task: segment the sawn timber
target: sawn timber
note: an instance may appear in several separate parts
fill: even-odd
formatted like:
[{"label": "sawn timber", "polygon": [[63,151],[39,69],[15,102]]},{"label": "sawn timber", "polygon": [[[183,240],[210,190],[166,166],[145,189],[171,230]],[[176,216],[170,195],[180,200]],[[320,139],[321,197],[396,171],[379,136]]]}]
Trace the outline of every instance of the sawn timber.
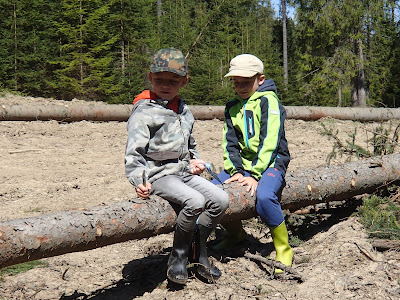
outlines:
[{"label": "sawn timber", "polygon": [[[88,250],[116,243],[149,237],[173,231],[176,220],[176,213],[167,201],[153,195],[149,200],[141,200],[136,198],[106,206],[95,207],[83,210],[68,211],[44,215],[32,218],[19,219],[0,223],[0,268],[28,261],[80,251]],[[293,172],[288,172],[286,176],[287,185],[282,194],[282,207],[291,211],[313,204],[338,200],[345,200],[357,195],[374,192],[381,186],[400,183],[400,154],[393,154],[334,166],[324,167]],[[255,197],[251,197],[242,186],[235,183],[223,186],[230,196],[230,205],[224,217],[225,221],[236,219],[247,219],[257,215],[255,208]]]}]

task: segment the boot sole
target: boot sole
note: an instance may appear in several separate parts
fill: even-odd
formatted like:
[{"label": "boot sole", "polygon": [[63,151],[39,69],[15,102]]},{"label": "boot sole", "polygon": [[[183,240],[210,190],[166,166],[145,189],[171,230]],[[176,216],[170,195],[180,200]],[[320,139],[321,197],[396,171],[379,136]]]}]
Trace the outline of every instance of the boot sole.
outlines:
[{"label": "boot sole", "polygon": [[211,274],[206,270],[202,270],[201,268],[197,268],[197,270],[198,274],[204,278],[205,279],[210,281],[214,281],[218,280],[221,276],[222,275],[216,276],[215,276]]},{"label": "boot sole", "polygon": [[188,279],[182,279],[176,278],[168,274],[167,275],[168,279],[173,282],[178,284],[185,285],[187,283]]},{"label": "boot sole", "polygon": [[188,274],[182,274],[174,275],[171,267],[168,267],[167,272],[167,278],[171,281],[175,283],[185,285],[188,280]]}]

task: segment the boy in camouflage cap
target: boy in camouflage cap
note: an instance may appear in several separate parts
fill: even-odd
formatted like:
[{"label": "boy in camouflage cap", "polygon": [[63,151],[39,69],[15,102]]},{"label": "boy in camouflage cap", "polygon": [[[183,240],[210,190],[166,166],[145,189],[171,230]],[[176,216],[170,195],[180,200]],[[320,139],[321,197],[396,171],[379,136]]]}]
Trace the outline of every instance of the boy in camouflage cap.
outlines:
[{"label": "boy in camouflage cap", "polygon": [[[180,88],[186,85],[188,80],[187,73],[187,61],[180,50],[172,48],[158,50],[154,55],[150,68],[149,79],[153,86],[152,91],[146,90],[135,98],[133,110],[127,124],[128,136],[125,158],[125,165],[126,175],[129,181],[136,189],[137,195],[144,200],[151,194],[155,194],[181,207],[177,220],[172,250],[168,261],[167,276],[171,281],[180,284],[185,284],[188,279],[187,264],[189,253],[196,264],[198,274],[209,280],[215,280],[221,276],[220,270],[216,267],[211,265],[207,255],[206,242],[209,235],[221,219],[229,204],[229,197],[223,190],[202,177],[198,176],[205,168],[205,164],[196,150],[196,144],[192,134],[194,118],[188,107],[178,95]],[[195,251],[190,251],[194,233],[197,241]],[[198,224],[195,234],[196,220]]]},{"label": "boy in camouflage cap", "polygon": [[171,72],[183,77],[187,77],[187,61],[180,50],[171,48],[167,49],[161,49],[154,54],[153,60],[150,66],[150,72],[152,73],[167,72]]}]

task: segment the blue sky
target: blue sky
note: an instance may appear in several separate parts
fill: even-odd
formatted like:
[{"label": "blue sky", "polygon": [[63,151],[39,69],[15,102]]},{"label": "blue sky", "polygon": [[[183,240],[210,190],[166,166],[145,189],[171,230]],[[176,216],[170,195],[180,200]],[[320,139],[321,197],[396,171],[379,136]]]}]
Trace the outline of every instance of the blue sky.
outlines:
[{"label": "blue sky", "polygon": [[[276,16],[280,15],[279,14],[279,9],[281,1],[282,0],[271,0],[271,3],[273,7],[276,12]],[[287,13],[288,17],[294,18],[294,9],[291,7],[287,6]]]},{"label": "blue sky", "polygon": [[271,4],[276,8],[278,8],[281,1],[282,0],[271,0]]}]

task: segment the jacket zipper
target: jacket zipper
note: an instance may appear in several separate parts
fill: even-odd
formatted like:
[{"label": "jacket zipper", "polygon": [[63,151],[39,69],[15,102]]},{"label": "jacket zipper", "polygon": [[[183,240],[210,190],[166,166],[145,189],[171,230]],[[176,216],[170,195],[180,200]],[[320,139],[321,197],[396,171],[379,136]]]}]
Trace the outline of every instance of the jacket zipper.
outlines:
[{"label": "jacket zipper", "polygon": [[248,149],[250,149],[249,145],[248,134],[247,122],[246,111],[246,106],[248,99],[246,100],[244,100],[243,113],[244,124],[245,132],[245,138],[246,144]]},{"label": "jacket zipper", "polygon": [[[180,157],[179,161],[183,161],[181,160],[181,156],[183,153],[183,146],[187,144],[186,142],[184,133],[182,129],[182,121],[181,116],[177,113],[174,112],[179,122],[180,131],[182,135],[183,139],[183,143],[180,147]],[[182,167],[181,172],[185,171],[184,170],[184,164],[182,164]]]}]

